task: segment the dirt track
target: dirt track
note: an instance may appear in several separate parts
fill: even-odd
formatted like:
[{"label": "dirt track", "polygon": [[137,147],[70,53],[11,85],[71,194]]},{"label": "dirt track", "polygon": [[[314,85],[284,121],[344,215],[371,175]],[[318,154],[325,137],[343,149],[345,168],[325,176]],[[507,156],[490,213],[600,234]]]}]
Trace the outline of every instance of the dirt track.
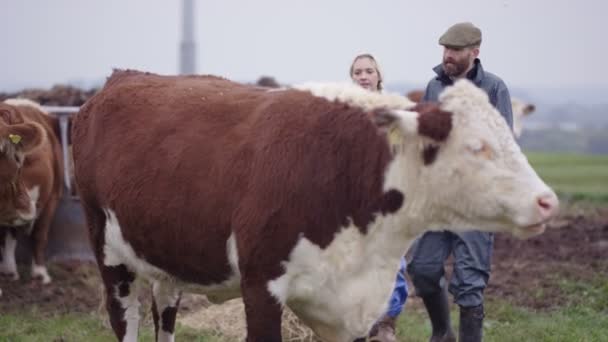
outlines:
[{"label": "dirt track", "polygon": [[487,295],[493,297],[501,297],[517,305],[539,309],[546,309],[560,305],[570,300],[558,284],[564,279],[583,282],[588,281],[597,281],[600,276],[606,281],[608,277],[608,207],[583,215],[568,216],[559,221],[559,226],[549,230],[537,237],[524,241],[502,234],[496,238],[493,259],[493,270]]}]

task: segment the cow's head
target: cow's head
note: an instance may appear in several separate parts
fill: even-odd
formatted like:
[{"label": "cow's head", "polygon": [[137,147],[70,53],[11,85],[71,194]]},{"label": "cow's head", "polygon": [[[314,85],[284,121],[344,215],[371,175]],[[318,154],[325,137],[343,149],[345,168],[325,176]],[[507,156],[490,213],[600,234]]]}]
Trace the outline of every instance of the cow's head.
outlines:
[{"label": "cow's head", "polygon": [[385,189],[396,188],[406,193],[405,206],[400,210],[409,222],[419,222],[427,226],[422,229],[481,230],[511,232],[520,237],[529,237],[543,232],[547,221],[557,213],[558,199],[554,192],[543,182],[532,168],[517,144],[506,122],[490,103],[487,94],[468,81],[463,80],[446,89],[440,96],[438,104],[419,104],[410,111],[375,112],[373,118],[381,130],[388,131],[387,135],[395,156],[387,172],[385,184]]},{"label": "cow's head", "polygon": [[38,124],[26,122],[18,106],[13,106],[6,103],[0,103],[0,225],[9,226],[18,226],[27,224],[34,219],[36,210],[34,201],[28,192],[22,178],[22,170],[27,156],[35,150],[41,144],[45,137],[45,130]]}]

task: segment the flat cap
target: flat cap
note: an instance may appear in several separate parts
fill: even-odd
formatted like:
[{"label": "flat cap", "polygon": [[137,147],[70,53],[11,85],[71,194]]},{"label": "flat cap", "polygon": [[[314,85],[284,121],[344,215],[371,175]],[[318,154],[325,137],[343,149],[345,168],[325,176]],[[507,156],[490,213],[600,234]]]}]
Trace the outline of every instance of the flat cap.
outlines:
[{"label": "flat cap", "polygon": [[439,44],[445,46],[449,47],[462,48],[481,44],[482,39],[482,35],[481,30],[469,22],[464,22],[455,24],[448,29],[439,39]]}]

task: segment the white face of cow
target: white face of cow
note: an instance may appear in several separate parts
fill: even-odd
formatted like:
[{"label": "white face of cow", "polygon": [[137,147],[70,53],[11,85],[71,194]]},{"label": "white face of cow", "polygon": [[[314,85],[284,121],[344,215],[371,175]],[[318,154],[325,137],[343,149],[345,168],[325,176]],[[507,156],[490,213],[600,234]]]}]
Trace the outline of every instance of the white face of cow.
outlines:
[{"label": "white face of cow", "polygon": [[[452,112],[452,129],[444,142],[437,142],[413,133],[419,130],[410,114],[404,113],[398,123],[404,136],[394,164],[400,164],[401,171],[393,166],[389,171],[386,186],[405,190],[406,196],[405,210],[410,209],[408,215],[422,216],[417,221],[425,222],[428,228],[459,231],[471,229],[511,232],[520,237],[528,237],[544,232],[544,223],[557,213],[558,203],[557,196],[537,175],[516,143],[505,121],[489,102],[486,94],[468,81],[459,81],[452,87],[446,89],[439,99],[442,111]],[[428,145],[438,147],[434,162],[427,164],[414,162]],[[405,159],[404,163],[399,163],[398,159]],[[416,139],[418,143],[413,143],[412,139]]]}]

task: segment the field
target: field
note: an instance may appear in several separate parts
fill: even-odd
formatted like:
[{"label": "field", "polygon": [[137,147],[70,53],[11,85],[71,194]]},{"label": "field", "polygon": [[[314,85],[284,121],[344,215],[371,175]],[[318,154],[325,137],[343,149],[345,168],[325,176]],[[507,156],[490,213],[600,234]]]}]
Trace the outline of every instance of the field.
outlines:
[{"label": "field", "polygon": [[554,188],[562,198],[567,200],[578,199],[608,202],[608,156],[594,156],[570,154],[531,153],[528,156],[531,163],[544,180]]},{"label": "field", "polygon": [[[544,179],[559,192],[562,203],[562,213],[545,234],[523,242],[501,233],[496,236],[492,278],[486,292],[487,314],[484,324],[485,341],[608,341],[608,157],[549,154],[530,154],[528,158]],[[2,280],[0,286],[4,293],[0,300],[0,341],[114,341],[103,306],[101,289],[96,268],[91,264],[74,262],[70,263],[52,264],[50,270],[55,282],[48,286],[42,286],[29,280],[26,265],[20,265],[22,279],[15,283]],[[212,342],[241,340],[244,325],[239,301],[233,301],[221,306],[209,304],[204,297],[187,295],[180,309],[176,341],[207,341]],[[419,298],[410,296],[405,311],[398,323],[399,341],[427,341],[430,331],[430,325]],[[148,299],[149,289],[143,288],[142,307],[143,322],[140,341],[154,341]],[[296,341],[298,336],[307,336],[306,330],[302,328],[292,334],[295,338],[286,340]],[[454,326],[458,321],[457,310],[453,309],[452,315]],[[291,320],[288,332],[299,327]]]}]

